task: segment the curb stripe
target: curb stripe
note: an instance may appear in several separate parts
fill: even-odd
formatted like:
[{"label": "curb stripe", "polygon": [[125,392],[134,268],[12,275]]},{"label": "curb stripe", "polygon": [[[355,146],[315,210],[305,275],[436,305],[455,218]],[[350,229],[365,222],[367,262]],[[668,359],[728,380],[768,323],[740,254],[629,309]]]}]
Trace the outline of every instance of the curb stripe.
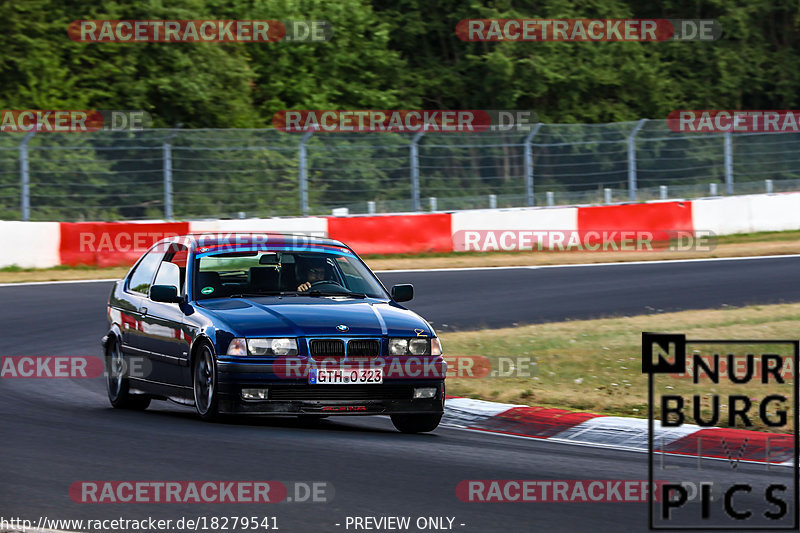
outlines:
[{"label": "curb stripe", "polygon": [[[648,420],[642,419],[599,415],[560,409],[497,403],[449,396],[445,403],[445,414],[442,420],[443,424],[458,428],[510,436],[540,439],[551,439],[557,442],[603,447],[627,451],[648,451]],[[689,424],[677,427],[654,427],[654,449],[659,452],[663,446],[664,454],[697,457],[699,451],[703,458],[728,460],[732,462],[758,463],[779,466],[792,466],[794,457],[794,436],[730,428],[707,428]]]}]

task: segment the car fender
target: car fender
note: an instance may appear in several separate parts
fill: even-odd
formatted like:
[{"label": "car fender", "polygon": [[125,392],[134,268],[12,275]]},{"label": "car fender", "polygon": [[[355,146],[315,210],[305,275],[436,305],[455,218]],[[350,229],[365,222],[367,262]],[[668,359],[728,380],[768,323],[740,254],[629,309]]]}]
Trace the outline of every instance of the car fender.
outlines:
[{"label": "car fender", "polygon": [[122,335],[121,336],[121,331],[119,325],[115,323],[112,323],[109,330],[106,335],[102,337],[101,342],[102,347],[105,355],[109,340],[113,337],[120,339]]},{"label": "car fender", "polygon": [[196,354],[198,347],[204,344],[209,344],[216,355],[218,351],[216,344],[211,336],[208,335],[208,331],[204,330],[196,336],[194,338],[190,345],[190,349],[189,368],[192,369],[193,368],[194,358]]}]

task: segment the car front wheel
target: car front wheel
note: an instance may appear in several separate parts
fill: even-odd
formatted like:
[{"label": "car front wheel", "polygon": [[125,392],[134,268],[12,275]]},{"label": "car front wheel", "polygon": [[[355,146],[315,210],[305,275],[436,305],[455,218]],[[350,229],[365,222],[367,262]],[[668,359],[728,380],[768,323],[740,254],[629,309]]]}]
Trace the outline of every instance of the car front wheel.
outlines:
[{"label": "car front wheel", "polygon": [[121,349],[119,340],[114,336],[109,343],[106,355],[105,362],[107,381],[107,391],[110,402],[113,407],[121,409],[142,410],[146,409],[149,405],[151,400],[149,396],[131,394],[129,390],[130,386],[126,373],[126,364]]},{"label": "car front wheel", "polygon": [[195,358],[193,368],[193,383],[195,407],[198,414],[204,421],[212,421],[218,418],[219,414],[218,406],[217,383],[217,372],[215,359],[209,345],[203,345],[199,350]]},{"label": "car front wheel", "polygon": [[404,433],[413,433],[430,432],[437,428],[442,417],[441,413],[436,414],[405,414],[391,415],[392,422],[396,429]]}]

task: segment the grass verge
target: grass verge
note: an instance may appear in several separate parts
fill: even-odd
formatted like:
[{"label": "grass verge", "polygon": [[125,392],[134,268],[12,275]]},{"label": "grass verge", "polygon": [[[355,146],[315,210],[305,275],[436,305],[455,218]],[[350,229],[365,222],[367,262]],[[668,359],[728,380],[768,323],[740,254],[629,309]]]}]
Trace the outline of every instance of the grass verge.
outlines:
[{"label": "grass verge", "polygon": [[[607,415],[647,417],[647,376],[641,372],[641,331],[683,332],[691,339],[797,339],[800,328],[800,304],[777,305],[693,311],[626,317],[562,322],[492,330],[441,333],[446,355],[481,355],[489,358],[496,370],[502,357],[531,362],[529,377],[448,378],[448,394],[493,401],[579,410]],[[720,394],[722,419],[727,419],[727,395],[745,393],[755,398],[765,397],[765,393],[778,391],[789,395],[791,378],[783,385],[733,385],[725,378],[717,385],[705,380],[700,400],[703,417],[710,416],[711,394]],[[655,382],[655,394],[680,394],[688,398],[699,391],[689,380],[660,375]],[[765,424],[755,421],[758,429],[766,429]],[[724,420],[718,425],[727,426]],[[690,406],[687,400],[686,413]]]}]

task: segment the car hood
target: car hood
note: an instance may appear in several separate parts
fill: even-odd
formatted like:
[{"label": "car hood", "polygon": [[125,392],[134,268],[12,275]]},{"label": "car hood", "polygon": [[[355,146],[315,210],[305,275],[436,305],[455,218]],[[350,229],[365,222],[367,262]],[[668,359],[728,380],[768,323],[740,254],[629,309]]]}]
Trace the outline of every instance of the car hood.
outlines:
[{"label": "car hood", "polygon": [[[284,298],[267,297],[263,298],[213,300],[205,301],[200,305],[208,312],[216,316],[229,326],[233,335],[239,337],[275,336],[280,335],[299,336],[404,336],[433,335],[429,324],[415,313],[392,303],[376,300],[339,299],[320,297],[300,297]],[[347,326],[347,331],[341,331],[337,326]]]}]

